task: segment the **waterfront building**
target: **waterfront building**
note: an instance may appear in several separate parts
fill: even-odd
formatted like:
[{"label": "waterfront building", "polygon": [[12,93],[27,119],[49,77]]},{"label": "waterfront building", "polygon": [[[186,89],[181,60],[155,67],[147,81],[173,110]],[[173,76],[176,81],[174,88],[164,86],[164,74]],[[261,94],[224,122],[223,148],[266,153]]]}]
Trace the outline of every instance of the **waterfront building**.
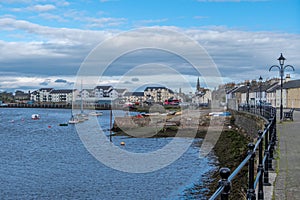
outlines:
[{"label": "waterfront building", "polygon": [[[257,106],[259,103],[259,101],[271,103],[272,106],[279,108],[280,104],[281,95],[280,80],[277,78],[273,78],[262,83],[261,88],[259,84],[255,81],[251,81],[249,88],[249,102],[250,106]],[[288,73],[283,83],[282,99],[282,103],[284,108],[300,108],[300,80],[290,80],[290,76]],[[236,86],[230,90],[226,91],[226,101],[229,108],[236,109],[238,105],[245,105],[247,102],[247,98],[248,88],[246,82],[239,84],[236,84]]]},{"label": "waterfront building", "polygon": [[41,88],[37,90],[36,90],[30,94],[30,100],[34,102],[53,103],[72,103],[73,95],[78,90],[64,89],[58,89],[56,90],[52,88]]},{"label": "waterfront building", "polygon": [[171,89],[164,87],[146,87],[144,90],[144,97],[146,101],[147,102],[152,103],[163,103],[164,101],[169,99],[173,97],[174,99],[174,93]]},{"label": "waterfront building", "polygon": [[31,92],[31,96],[30,99],[36,102],[50,102],[49,96],[50,92],[54,89],[52,88],[41,88],[37,90],[32,93]]},{"label": "waterfront building", "polygon": [[94,89],[94,94],[96,98],[112,97],[113,96],[112,91],[113,91],[113,87],[111,86],[96,86]]},{"label": "waterfront building", "polygon": [[[285,96],[286,97],[283,105],[285,109],[286,108],[300,108],[300,80],[292,80],[294,81],[289,81],[285,83],[284,82],[283,89],[283,93]],[[280,86],[279,88],[279,94],[280,92]]]},{"label": "waterfront building", "polygon": [[144,95],[144,92],[126,92],[124,95],[124,103],[127,102],[134,103],[136,102],[143,103],[146,99]]},{"label": "waterfront building", "polygon": [[76,90],[66,89],[60,89],[56,90],[52,90],[49,94],[49,96],[48,98],[50,102],[57,103],[70,103],[68,104],[72,103],[73,96],[73,92]]}]

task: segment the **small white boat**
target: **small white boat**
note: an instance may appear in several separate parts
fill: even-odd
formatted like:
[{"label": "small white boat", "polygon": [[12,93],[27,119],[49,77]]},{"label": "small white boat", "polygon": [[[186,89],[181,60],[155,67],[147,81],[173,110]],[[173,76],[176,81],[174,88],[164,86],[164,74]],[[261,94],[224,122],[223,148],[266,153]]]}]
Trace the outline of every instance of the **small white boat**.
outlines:
[{"label": "small white boat", "polygon": [[40,119],[40,115],[38,114],[32,114],[31,118],[34,120],[36,120]]},{"label": "small white boat", "polygon": [[72,116],[70,120],[67,122],[70,124],[76,124],[80,122],[79,119],[73,116]]},{"label": "small white boat", "polygon": [[94,116],[102,116],[103,114],[103,112],[96,111],[94,112],[89,113],[89,115]]}]

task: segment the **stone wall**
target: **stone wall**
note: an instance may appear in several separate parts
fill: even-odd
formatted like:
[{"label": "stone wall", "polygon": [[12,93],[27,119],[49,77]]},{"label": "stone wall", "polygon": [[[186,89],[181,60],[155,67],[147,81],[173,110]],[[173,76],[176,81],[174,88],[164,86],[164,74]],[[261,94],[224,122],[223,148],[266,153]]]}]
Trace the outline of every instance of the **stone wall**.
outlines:
[{"label": "stone wall", "polygon": [[235,125],[243,129],[247,134],[249,136],[252,138],[254,138],[258,136],[258,130],[262,130],[264,129],[264,125],[269,122],[266,119],[256,115],[246,112],[240,111],[230,110],[233,116],[235,121]]}]

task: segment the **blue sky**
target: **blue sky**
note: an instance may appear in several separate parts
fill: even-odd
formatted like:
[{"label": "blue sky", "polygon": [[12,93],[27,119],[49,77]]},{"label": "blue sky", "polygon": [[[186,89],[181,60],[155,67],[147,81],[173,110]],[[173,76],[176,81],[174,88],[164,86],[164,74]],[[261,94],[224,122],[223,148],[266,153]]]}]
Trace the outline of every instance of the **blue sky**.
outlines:
[{"label": "blue sky", "polygon": [[[296,0],[147,0],[80,0],[76,1],[58,0],[0,0],[0,47],[1,51],[0,60],[0,90],[13,91],[18,88],[23,89],[36,89],[42,86],[57,87],[61,88],[72,87],[77,71],[85,57],[101,42],[120,33],[141,27],[160,27],[169,28],[187,35],[204,47],[216,64],[226,82],[257,78],[261,75],[266,78],[278,76],[278,72],[268,72],[268,67],[276,63],[281,51],[287,59],[287,64],[293,65],[297,71],[292,73],[292,78],[299,79],[298,67],[300,63],[298,56],[300,49],[300,2]],[[111,81],[113,75],[116,80],[120,74],[108,75],[106,84],[117,82],[117,80]],[[192,73],[185,73],[191,81],[196,80]],[[66,81],[55,81],[61,79]]]}]

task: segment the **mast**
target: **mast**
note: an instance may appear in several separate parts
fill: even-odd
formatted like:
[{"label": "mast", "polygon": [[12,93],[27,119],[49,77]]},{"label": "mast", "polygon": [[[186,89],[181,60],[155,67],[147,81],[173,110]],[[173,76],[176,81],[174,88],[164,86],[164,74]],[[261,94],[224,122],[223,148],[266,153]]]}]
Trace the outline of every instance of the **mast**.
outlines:
[{"label": "mast", "polygon": [[83,93],[82,80],[81,81],[81,100],[80,104],[81,102],[80,107],[81,105],[80,109],[81,107],[81,114],[83,114]]}]

